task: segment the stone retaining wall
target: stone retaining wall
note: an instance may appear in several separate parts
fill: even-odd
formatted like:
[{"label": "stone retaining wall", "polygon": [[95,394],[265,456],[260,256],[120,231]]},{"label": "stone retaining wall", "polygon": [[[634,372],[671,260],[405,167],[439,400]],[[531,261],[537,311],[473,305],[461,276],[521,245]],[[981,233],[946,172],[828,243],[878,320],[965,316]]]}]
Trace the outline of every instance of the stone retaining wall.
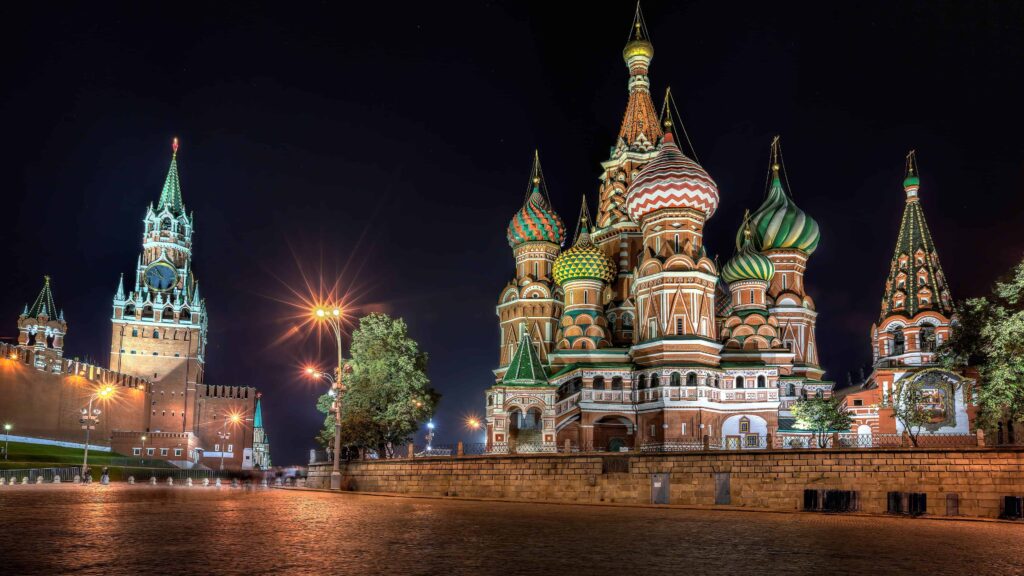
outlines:
[{"label": "stone retaining wall", "polygon": [[[889,491],[927,493],[928,514],[946,515],[946,494],[958,494],[960,516],[999,517],[1003,495],[1024,495],[1024,449],[965,448],[961,449],[915,449],[797,450],[611,455],[523,455],[352,462],[343,465],[343,486],[349,490],[435,496],[451,496],[582,503],[652,503],[653,473],[669,473],[669,503],[681,505],[715,505],[715,478],[728,479],[729,505],[787,511],[802,509],[804,489],[834,489],[859,491],[859,511],[884,514]],[[329,486],[330,465],[310,465],[308,486],[324,488]]]}]

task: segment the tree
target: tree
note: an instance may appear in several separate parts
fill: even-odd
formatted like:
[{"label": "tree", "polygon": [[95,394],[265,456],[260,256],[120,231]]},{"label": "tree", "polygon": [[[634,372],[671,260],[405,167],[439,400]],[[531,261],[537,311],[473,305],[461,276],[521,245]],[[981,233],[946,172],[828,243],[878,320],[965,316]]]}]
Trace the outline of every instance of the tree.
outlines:
[{"label": "tree", "polygon": [[928,381],[938,378],[947,380],[946,394],[953,395],[958,387],[958,383],[953,381],[955,376],[939,368],[932,368],[903,377],[894,384],[894,391],[891,397],[883,398],[883,406],[892,409],[892,416],[900,422],[907,433],[914,447],[918,447],[918,438],[923,427],[933,422],[936,414],[930,407],[932,403],[924,384]]},{"label": "tree", "polygon": [[791,410],[796,420],[794,427],[800,430],[809,430],[815,433],[818,447],[823,448],[828,447],[832,432],[849,430],[853,420],[837,398],[825,399],[816,398],[801,400],[794,404]]},{"label": "tree", "polygon": [[1002,422],[1012,423],[1024,421],[1024,261],[1014,268],[1007,281],[997,282],[991,296],[967,299],[959,308],[957,321],[953,326],[952,337],[939,348],[939,359],[947,369],[963,372],[971,366],[977,370],[980,385],[975,388],[975,404],[980,408],[976,423],[979,428],[992,430]]},{"label": "tree", "polygon": [[[416,341],[409,337],[407,326],[403,320],[376,313],[362,318],[352,336],[351,359],[346,361],[344,380],[346,389],[341,400],[342,418],[340,436],[342,446],[350,452],[374,451],[382,458],[394,456],[395,447],[405,444],[422,423],[431,417],[440,396],[430,385],[426,372],[427,357]],[[316,408],[327,415],[324,426],[316,438],[327,447],[334,437],[333,399],[328,393],[319,398]]]}]

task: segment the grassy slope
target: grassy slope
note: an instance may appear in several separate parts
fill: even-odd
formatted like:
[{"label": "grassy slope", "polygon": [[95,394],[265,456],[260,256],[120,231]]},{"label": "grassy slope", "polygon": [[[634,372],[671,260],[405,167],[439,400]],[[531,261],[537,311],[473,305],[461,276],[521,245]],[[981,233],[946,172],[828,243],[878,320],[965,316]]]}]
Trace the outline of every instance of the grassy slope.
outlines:
[{"label": "grassy slope", "polygon": [[[9,442],[8,460],[0,460],[0,468],[4,469],[21,468],[39,468],[81,465],[84,451],[80,449],[36,444]],[[165,462],[148,457],[143,464],[141,459],[134,457],[127,457],[121,454],[108,452],[89,451],[89,466],[140,466],[161,468],[172,466]]]}]

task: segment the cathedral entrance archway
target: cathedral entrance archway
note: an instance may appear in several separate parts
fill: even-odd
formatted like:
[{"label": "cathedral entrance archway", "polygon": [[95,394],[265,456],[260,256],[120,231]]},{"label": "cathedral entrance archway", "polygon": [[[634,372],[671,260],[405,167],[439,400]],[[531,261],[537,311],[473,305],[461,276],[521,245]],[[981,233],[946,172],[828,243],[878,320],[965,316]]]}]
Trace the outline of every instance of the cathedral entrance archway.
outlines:
[{"label": "cathedral entrance archway", "polygon": [[542,430],[543,424],[541,410],[535,406],[524,411],[518,408],[513,409],[509,414],[509,447],[511,452],[533,452],[540,451],[542,444]]},{"label": "cathedral entrance archway", "polygon": [[593,443],[595,449],[602,449],[613,452],[618,452],[633,445],[634,425],[626,416],[611,416],[605,416],[594,422],[593,427]]}]

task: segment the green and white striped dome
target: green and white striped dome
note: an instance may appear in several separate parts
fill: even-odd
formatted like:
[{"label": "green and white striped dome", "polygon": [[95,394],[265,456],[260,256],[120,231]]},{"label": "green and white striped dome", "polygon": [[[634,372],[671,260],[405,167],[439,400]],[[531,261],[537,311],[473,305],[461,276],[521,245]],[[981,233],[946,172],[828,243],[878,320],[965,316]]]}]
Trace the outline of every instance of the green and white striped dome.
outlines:
[{"label": "green and white striped dome", "polygon": [[[820,231],[817,223],[795,204],[783,188],[779,176],[778,165],[774,165],[771,186],[767,197],[759,209],[752,214],[751,221],[753,247],[760,251],[780,249],[791,249],[801,251],[808,255],[814,252],[820,239]],[[740,240],[739,234],[737,238],[739,244]]]},{"label": "green and white striped dome", "polygon": [[730,283],[747,280],[759,280],[770,282],[775,272],[775,267],[771,260],[756,250],[751,240],[752,235],[749,230],[749,221],[745,221],[740,230],[740,234],[743,238],[742,243],[738,243],[736,253],[726,262],[721,271],[721,277],[725,282]]}]

